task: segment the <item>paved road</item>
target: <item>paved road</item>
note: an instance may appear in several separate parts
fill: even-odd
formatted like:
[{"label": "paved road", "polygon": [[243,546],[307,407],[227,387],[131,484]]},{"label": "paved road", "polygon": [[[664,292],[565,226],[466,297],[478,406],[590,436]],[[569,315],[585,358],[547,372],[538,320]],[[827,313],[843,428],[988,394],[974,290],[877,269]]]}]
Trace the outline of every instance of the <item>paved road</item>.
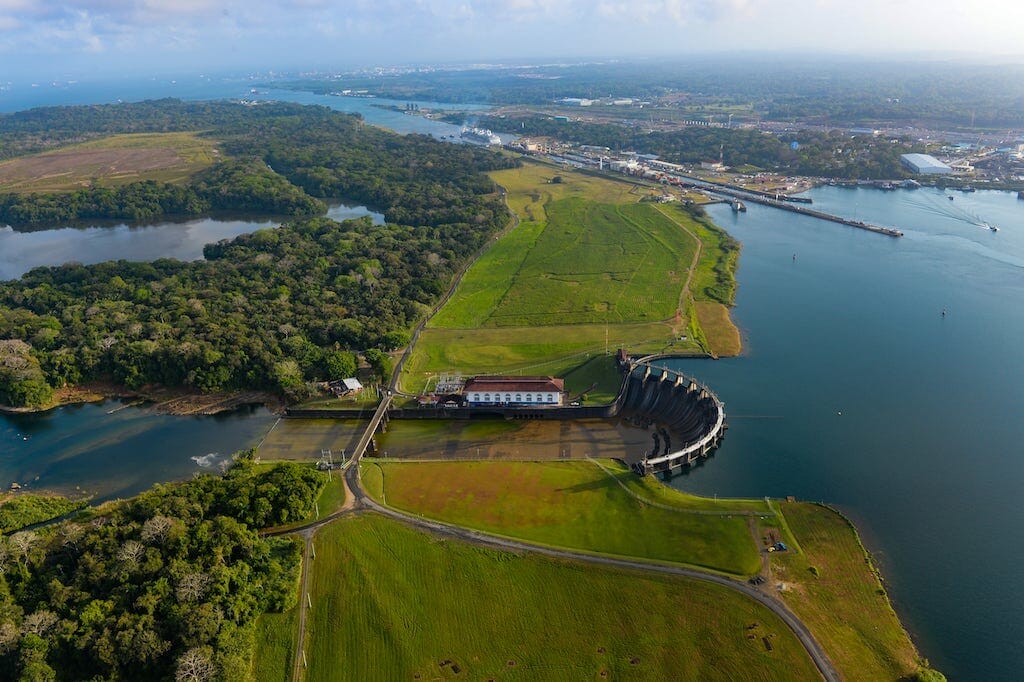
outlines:
[{"label": "paved road", "polygon": [[297,682],[301,677],[301,649],[304,639],[307,604],[306,599],[310,545],[313,536],[318,528],[340,517],[370,510],[433,533],[477,545],[509,551],[533,553],[556,558],[646,572],[680,576],[712,583],[741,593],[768,608],[789,626],[805,649],[826,682],[838,682],[842,679],[819,644],[801,620],[782,602],[749,584],[719,575],[685,567],[649,563],[642,561],[589,554],[547,547],[501,537],[416,516],[381,505],[366,495],[359,479],[359,461],[353,458],[344,473],[348,499],[345,508],[323,518],[300,527],[270,533],[275,535],[299,534],[306,540],[300,601],[299,638],[293,679]]}]

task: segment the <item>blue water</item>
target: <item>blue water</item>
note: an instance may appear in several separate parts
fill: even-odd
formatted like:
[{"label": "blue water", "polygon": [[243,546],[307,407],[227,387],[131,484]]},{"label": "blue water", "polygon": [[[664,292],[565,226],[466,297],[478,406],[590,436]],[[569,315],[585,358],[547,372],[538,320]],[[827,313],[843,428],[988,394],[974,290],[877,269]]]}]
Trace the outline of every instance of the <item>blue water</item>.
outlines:
[{"label": "blue water", "polygon": [[186,478],[193,473],[219,471],[219,465],[234,452],[257,444],[277,418],[263,407],[247,407],[224,415],[187,417],[158,414],[147,408],[124,408],[119,401],[61,407],[45,413],[0,416],[0,486],[7,488],[12,481],[31,489],[55,490],[73,495],[90,494],[98,501],[137,494],[156,483]]},{"label": "blue water", "polygon": [[[895,239],[756,205],[738,216],[722,205],[709,213],[743,243],[735,315],[746,349],[738,359],[678,362],[684,370],[708,383],[725,402],[731,428],[718,453],[705,465],[671,482],[690,492],[735,496],[788,496],[837,504],[855,519],[880,562],[898,609],[926,657],[954,680],[1016,680],[1024,669],[1024,586],[1017,569],[1024,564],[1021,499],[1024,494],[1024,418],[1024,354],[1024,203],[1008,192],[957,193],[952,202],[933,188],[892,192],[824,187],[810,192],[815,208],[903,230],[906,237]],[[997,234],[973,223],[986,221],[1001,228]]]},{"label": "blue water", "polygon": [[[17,278],[34,267],[59,265],[71,261],[88,264],[111,260],[151,261],[160,258],[173,258],[185,261],[202,259],[204,245],[258,230],[279,226],[284,219],[229,219],[208,217],[190,220],[166,222],[150,225],[134,225],[80,226],[22,232],[0,225],[0,280]],[[365,207],[331,203],[326,215],[338,221],[369,215],[377,224],[384,224],[384,216]]]},{"label": "blue water", "polygon": [[[756,205],[740,216],[719,205],[710,215],[743,243],[735,318],[743,333],[745,353],[736,359],[679,362],[684,370],[708,383],[725,401],[731,427],[721,449],[706,465],[672,480],[675,486],[706,495],[785,496],[835,503],[853,517],[882,567],[899,613],[932,663],[957,680],[1017,680],[1024,665],[1024,584],[1016,574],[1024,559],[1019,502],[1024,495],[1024,419],[1024,361],[1018,348],[1024,332],[1024,202],[1004,192],[955,193],[953,202],[934,189],[891,192],[825,187],[811,191],[816,208],[903,230],[906,236],[897,240]],[[263,410],[211,418],[164,417],[133,408],[107,415],[115,402],[24,417],[0,417],[0,478],[60,488],[80,487],[106,495],[126,495],[201,468],[191,457],[230,452],[258,439],[274,419]],[[359,112],[367,121],[403,132],[457,134],[456,127],[371,106],[382,101],[275,91],[252,96],[248,80],[192,79],[76,85],[66,88],[15,86],[0,94],[0,112],[38,105],[134,100],[148,97],[282,99]],[[997,234],[977,225],[981,221],[1001,227]]]}]

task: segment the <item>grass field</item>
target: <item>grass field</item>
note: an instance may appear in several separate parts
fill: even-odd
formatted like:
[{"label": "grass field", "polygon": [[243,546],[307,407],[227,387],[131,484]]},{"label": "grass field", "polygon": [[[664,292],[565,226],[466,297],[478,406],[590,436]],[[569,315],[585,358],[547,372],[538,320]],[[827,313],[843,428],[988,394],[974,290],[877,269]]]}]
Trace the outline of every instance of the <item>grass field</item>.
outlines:
[{"label": "grass field", "polygon": [[280,680],[284,682],[291,680],[297,632],[299,607],[296,606],[282,613],[264,613],[257,620],[255,626],[255,637],[256,645],[250,676],[251,682],[264,682],[268,680]]},{"label": "grass field", "polygon": [[[412,463],[384,462],[364,465],[364,471],[376,465],[382,473],[382,500],[392,507],[459,525],[544,544],[588,551],[699,566],[736,575],[752,575],[760,570],[760,557],[749,528],[746,513],[767,512],[764,501],[734,500],[712,500],[685,495],[649,478],[639,479],[622,465],[606,460],[603,469],[588,461],[566,462],[430,462]],[[644,503],[635,496],[658,504]]]},{"label": "grass field", "polygon": [[665,680],[815,679],[816,672],[795,638],[775,616],[755,602],[724,588],[682,578],[662,577],[490,550],[438,539],[376,515],[365,515],[333,522],[316,535],[317,559],[312,565],[313,606],[309,613],[306,651],[310,662],[306,680],[405,680],[472,679],[586,680],[595,679]]},{"label": "grass field", "polygon": [[897,680],[913,674],[918,668],[918,653],[901,625],[853,528],[846,519],[830,509],[810,503],[780,503],[788,525],[799,541],[801,552],[774,553],[771,560],[773,583],[784,582],[788,588],[781,593],[784,600],[810,629],[848,680]]},{"label": "grass field", "polygon": [[[465,374],[508,373],[567,375],[593,358],[624,346],[632,351],[730,355],[739,352],[739,336],[724,305],[702,305],[695,313],[690,299],[729,304],[734,290],[735,244],[723,232],[679,209],[638,201],[650,191],[627,180],[619,181],[527,161],[521,168],[493,173],[492,177],[506,188],[509,205],[521,219],[520,225],[497,241],[470,267],[452,298],[432,319],[414,347],[400,379],[403,391],[422,391],[439,372],[460,371]],[[684,291],[699,243],[700,253],[691,283],[692,297]],[[596,381],[605,384],[619,381],[615,372],[606,370]],[[615,395],[605,387],[592,398]],[[556,174],[563,179],[560,183],[549,182]]]},{"label": "grass field", "polygon": [[0,162],[0,192],[62,192],[75,190],[94,184],[107,187],[114,187],[142,180],[176,183],[183,182],[199,171],[211,165],[216,159],[215,141],[201,137],[194,133],[178,132],[174,133],[147,133],[116,135],[43,153]]},{"label": "grass field", "polygon": [[323,419],[292,419],[282,418],[277,422],[257,448],[257,456],[264,460],[318,460],[322,449],[331,449],[335,460],[339,462],[343,451],[351,453],[367,424],[361,420]]}]

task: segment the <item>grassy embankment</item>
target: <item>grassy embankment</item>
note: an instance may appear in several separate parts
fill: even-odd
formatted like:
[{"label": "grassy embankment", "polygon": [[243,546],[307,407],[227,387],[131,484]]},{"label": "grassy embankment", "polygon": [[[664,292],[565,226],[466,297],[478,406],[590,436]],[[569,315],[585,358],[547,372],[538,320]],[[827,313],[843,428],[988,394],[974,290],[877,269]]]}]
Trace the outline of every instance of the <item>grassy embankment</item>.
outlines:
[{"label": "grassy embankment", "polygon": [[[698,354],[709,350],[723,355],[738,350],[738,344],[719,341],[736,331],[722,314],[692,314],[691,300],[708,300],[705,272],[723,278],[719,290],[728,290],[726,303],[731,302],[732,274],[736,258],[724,247],[729,238],[709,224],[703,224],[680,208],[659,209],[655,204],[637,202],[648,191],[624,182],[528,162],[521,168],[491,174],[507,191],[510,206],[522,220],[519,226],[500,239],[470,268],[450,301],[438,312],[421,335],[401,378],[403,389],[421,392],[438,372],[459,370],[465,374],[502,372],[565,375],[571,393],[599,384],[589,400],[596,403],[614,395],[620,380],[603,356],[622,346],[634,351],[667,351]],[[700,240],[704,240],[691,283],[692,294],[685,290]],[[549,182],[556,173],[563,179],[560,183]],[[709,329],[700,329],[706,318]],[[697,340],[707,338],[706,347]]]},{"label": "grassy embankment", "polygon": [[875,569],[861,544],[854,527],[840,514],[823,506],[807,503],[780,503],[787,524],[799,542],[800,552],[773,553],[771,561],[772,584],[785,583],[787,589],[780,593],[782,598],[810,629],[848,680],[894,680],[907,678],[917,672],[919,655],[893,610]]},{"label": "grassy embankment", "polygon": [[147,133],[115,135],[46,152],[0,162],[0,192],[68,192],[92,185],[114,187],[143,180],[173,183],[184,182],[197,172],[213,164],[216,159],[215,141],[189,132]]},{"label": "grassy embankment", "polygon": [[606,459],[603,470],[592,462],[375,462],[362,464],[367,491],[387,504],[398,509],[459,525],[548,545],[586,551],[697,566],[734,575],[752,575],[760,570],[760,557],[748,525],[748,515],[768,512],[763,500],[710,500],[680,493],[649,477],[641,479],[619,464]]},{"label": "grassy embankment", "polygon": [[[406,464],[382,462],[364,464],[363,479],[367,492],[391,506],[433,518],[525,540],[602,552],[709,565],[720,548],[708,548],[710,542],[733,546],[748,572],[755,572],[757,557],[745,517],[725,518],[699,514],[694,511],[766,510],[764,501],[715,500],[685,495],[651,478],[640,479],[611,464],[606,465],[623,484],[643,499],[683,510],[671,518],[671,512],[638,502],[590,462],[520,464],[495,462]],[[813,503],[771,503],[781,515],[756,518],[763,538],[783,539],[791,551],[771,554],[771,579],[765,587],[776,592],[779,582],[786,585],[780,596],[807,625],[847,680],[906,680],[919,669],[917,652],[893,610],[853,526],[837,512]],[[698,527],[696,542],[687,532]]]},{"label": "grassy embankment", "polygon": [[748,679],[753,671],[763,680],[815,679],[815,671],[796,639],[776,617],[756,603],[726,589],[686,579],[658,576],[485,549],[430,536],[374,514],[335,521],[317,535],[306,648],[309,665],[306,680],[479,679],[682,679],[725,680]]}]

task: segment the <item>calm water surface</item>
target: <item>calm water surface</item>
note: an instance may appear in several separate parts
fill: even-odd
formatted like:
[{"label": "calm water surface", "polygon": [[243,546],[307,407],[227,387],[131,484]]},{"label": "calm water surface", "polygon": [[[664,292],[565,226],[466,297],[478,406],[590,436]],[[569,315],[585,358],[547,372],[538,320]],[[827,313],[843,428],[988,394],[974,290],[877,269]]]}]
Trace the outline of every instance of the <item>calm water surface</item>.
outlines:
[{"label": "calm water surface", "polygon": [[187,417],[158,414],[146,408],[123,408],[119,400],[100,403],[61,407],[45,413],[25,415],[0,415],[0,483],[5,488],[15,480],[31,489],[47,489],[73,494],[83,493],[95,495],[97,500],[130,496],[149,488],[155,483],[187,478],[195,472],[219,470],[217,465],[236,451],[256,445],[278,417],[261,407],[248,407],[224,415]]},{"label": "calm water surface", "polygon": [[[744,335],[745,355],[736,359],[678,362],[683,369],[709,383],[725,402],[731,428],[714,460],[671,483],[689,492],[734,496],[789,495],[838,504],[855,519],[880,560],[898,609],[926,656],[954,680],[1017,680],[1024,667],[1024,586],[1018,570],[1024,563],[1024,414],[1024,204],[1013,193],[958,193],[952,202],[938,190],[884,192],[823,187],[810,192],[815,208],[901,229],[907,235],[899,240],[755,205],[737,217],[726,207],[713,207],[711,216],[743,243],[735,317]],[[997,234],[973,223],[986,221],[1001,228]]]},{"label": "calm water surface", "polygon": [[[712,207],[712,217],[743,242],[735,317],[744,334],[744,356],[725,360],[679,362],[681,368],[706,382],[725,400],[732,428],[713,461],[671,482],[696,493],[740,496],[789,495],[838,504],[855,519],[882,564],[899,611],[926,656],[954,680],[1017,680],[1024,667],[1024,585],[1017,568],[1024,565],[1021,500],[1024,496],[1024,358],[1019,350],[1024,328],[1024,203],[1008,193],[945,194],[931,189],[891,192],[825,187],[811,192],[816,208],[904,230],[905,238],[893,239],[752,204],[738,217],[725,207]],[[107,414],[118,404],[107,402],[24,417],[0,417],[0,481],[15,480],[64,489],[79,487],[105,495],[130,495],[158,481],[186,476],[221,456],[259,440],[275,419],[263,409],[207,418],[167,417],[132,408]],[[149,97],[282,99],[359,112],[369,121],[402,132],[457,134],[454,126],[372,107],[382,101],[275,91],[252,95],[245,80],[192,79],[185,80],[11,89],[0,93],[0,111],[11,111],[29,106],[142,99]],[[1001,228],[997,234],[977,225],[983,221]]]}]

